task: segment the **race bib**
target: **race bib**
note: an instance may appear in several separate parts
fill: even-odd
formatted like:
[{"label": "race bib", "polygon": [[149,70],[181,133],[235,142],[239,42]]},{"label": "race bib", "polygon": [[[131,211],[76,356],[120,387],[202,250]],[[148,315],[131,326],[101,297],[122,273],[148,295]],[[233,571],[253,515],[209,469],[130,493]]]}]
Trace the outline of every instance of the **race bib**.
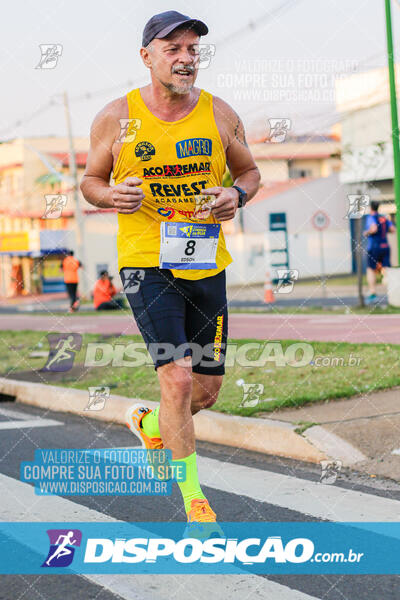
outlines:
[{"label": "race bib", "polygon": [[161,226],[160,261],[160,268],[173,269],[210,269],[217,268],[216,261],[216,255],[221,224],[197,224],[181,222],[176,222],[170,223],[163,221]]}]

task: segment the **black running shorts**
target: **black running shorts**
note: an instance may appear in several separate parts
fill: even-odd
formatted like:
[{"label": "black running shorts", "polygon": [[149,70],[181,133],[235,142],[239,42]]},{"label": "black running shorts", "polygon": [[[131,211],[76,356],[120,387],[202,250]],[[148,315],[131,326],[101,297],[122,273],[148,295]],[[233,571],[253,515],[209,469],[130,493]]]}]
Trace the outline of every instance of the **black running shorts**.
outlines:
[{"label": "black running shorts", "polygon": [[188,280],[174,277],[170,270],[156,267],[135,269],[130,267],[121,269],[120,274],[126,296],[156,369],[163,365],[191,355],[193,372],[210,375],[224,375],[224,366],[227,336],[227,318],[226,281],[225,270],[213,276],[197,280]]}]

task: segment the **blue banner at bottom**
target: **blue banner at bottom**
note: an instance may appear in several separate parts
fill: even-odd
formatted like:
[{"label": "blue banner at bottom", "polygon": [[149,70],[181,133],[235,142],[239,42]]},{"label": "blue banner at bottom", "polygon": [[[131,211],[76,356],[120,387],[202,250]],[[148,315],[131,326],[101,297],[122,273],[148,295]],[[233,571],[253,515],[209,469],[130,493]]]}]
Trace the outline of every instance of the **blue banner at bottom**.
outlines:
[{"label": "blue banner at bottom", "polygon": [[144,574],[237,574],[241,573],[266,574],[400,574],[400,523],[240,522],[219,523],[217,531],[214,524],[192,524],[189,529],[184,522],[165,523],[153,522],[129,523],[125,522],[35,523],[2,523],[0,525],[0,574],[7,574],[116,574],[129,573]]}]

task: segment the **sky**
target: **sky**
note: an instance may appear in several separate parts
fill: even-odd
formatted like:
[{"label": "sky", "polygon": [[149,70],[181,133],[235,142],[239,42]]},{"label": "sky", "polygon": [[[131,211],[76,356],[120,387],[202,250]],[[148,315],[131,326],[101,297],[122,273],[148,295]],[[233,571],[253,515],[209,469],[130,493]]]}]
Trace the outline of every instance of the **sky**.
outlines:
[{"label": "sky", "polygon": [[[336,77],[343,77],[372,68],[386,66],[386,46],[384,0],[204,0],[200,3],[189,0],[139,2],[134,0],[15,0],[7,3],[7,18],[3,15],[0,26],[2,46],[0,69],[2,79],[0,141],[19,136],[66,135],[66,126],[61,96],[65,90],[69,95],[74,136],[87,136],[94,116],[109,101],[149,82],[149,74],[139,55],[143,26],[153,14],[172,9],[207,22],[209,34],[201,39],[212,55],[208,66],[200,69],[196,85],[226,100],[241,115],[250,136],[267,135],[269,118],[290,118],[292,133],[327,133],[338,118],[335,108],[334,82]],[[39,68],[42,44],[57,44],[63,48],[53,69]],[[395,54],[400,62],[400,0],[392,0],[392,8]]]}]

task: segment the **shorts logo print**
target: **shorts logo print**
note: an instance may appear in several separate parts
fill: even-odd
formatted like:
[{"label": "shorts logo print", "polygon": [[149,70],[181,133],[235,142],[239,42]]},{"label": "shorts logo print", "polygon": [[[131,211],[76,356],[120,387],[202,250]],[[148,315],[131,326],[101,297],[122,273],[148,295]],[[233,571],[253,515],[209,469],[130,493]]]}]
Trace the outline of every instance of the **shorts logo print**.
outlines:
[{"label": "shorts logo print", "polygon": [[223,322],[224,318],[223,315],[219,315],[218,317],[217,315],[217,324],[216,333],[214,341],[214,360],[218,361],[220,360],[221,350],[222,340]]},{"label": "shorts logo print", "polygon": [[145,271],[142,269],[136,269],[126,268],[121,271],[121,278],[123,285],[123,289],[125,294],[134,294],[138,292],[141,283],[144,279],[145,275]]}]

